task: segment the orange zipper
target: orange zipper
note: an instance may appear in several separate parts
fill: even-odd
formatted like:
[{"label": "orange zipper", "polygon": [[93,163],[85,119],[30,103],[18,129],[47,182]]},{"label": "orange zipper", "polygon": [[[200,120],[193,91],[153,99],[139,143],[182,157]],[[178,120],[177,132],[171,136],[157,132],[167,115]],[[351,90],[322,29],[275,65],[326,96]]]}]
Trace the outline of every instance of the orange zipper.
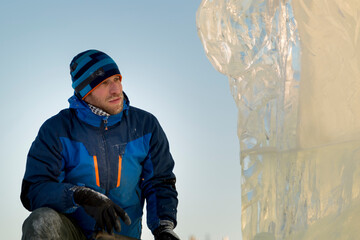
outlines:
[{"label": "orange zipper", "polygon": [[100,186],[99,174],[98,165],[97,158],[94,154],[93,158],[94,160],[95,173],[96,179],[96,183],[99,188]]},{"label": "orange zipper", "polygon": [[119,156],[118,171],[118,173],[117,186],[115,187],[119,187],[120,185],[121,174],[122,164],[122,158],[123,157]]}]

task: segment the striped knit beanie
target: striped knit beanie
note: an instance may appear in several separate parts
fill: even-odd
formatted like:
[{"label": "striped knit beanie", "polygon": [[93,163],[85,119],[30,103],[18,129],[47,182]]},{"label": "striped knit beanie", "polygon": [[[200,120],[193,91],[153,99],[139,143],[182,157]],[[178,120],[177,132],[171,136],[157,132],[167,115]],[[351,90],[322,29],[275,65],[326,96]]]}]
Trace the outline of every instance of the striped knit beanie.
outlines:
[{"label": "striped knit beanie", "polygon": [[80,98],[83,99],[89,94],[102,82],[108,78],[114,75],[119,75],[121,80],[121,75],[119,70],[116,64],[113,59],[106,54],[100,51],[96,50],[88,50],[81,53],[74,57],[70,64],[70,72],[72,79],[72,86]]}]

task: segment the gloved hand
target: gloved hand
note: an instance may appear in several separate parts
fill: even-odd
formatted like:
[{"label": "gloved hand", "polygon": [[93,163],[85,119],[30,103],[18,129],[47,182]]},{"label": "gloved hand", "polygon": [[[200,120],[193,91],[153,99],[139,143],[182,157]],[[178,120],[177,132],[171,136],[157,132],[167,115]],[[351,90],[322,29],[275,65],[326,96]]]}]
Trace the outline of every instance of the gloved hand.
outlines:
[{"label": "gloved hand", "polygon": [[86,187],[75,186],[70,190],[74,191],[73,197],[75,202],[83,207],[87,214],[88,214],[95,219],[97,224],[102,230],[106,230],[109,234],[113,234],[113,229],[118,232],[120,232],[121,228],[119,217],[126,223],[124,224],[130,225],[131,221],[129,217],[125,211],[117,205],[111,201],[108,197],[103,194]]},{"label": "gloved hand", "polygon": [[166,220],[161,220],[160,222],[160,226],[156,229],[154,230],[153,235],[154,233],[155,240],[181,240],[173,230],[174,229],[174,225],[173,222]]}]

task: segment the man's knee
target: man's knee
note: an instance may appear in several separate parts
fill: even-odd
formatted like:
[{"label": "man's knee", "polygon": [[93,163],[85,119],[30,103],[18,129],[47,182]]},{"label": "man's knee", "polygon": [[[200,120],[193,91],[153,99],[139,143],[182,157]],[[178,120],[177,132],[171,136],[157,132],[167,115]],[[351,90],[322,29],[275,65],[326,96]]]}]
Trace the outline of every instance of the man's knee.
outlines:
[{"label": "man's knee", "polygon": [[23,231],[23,235],[22,240],[40,239],[61,239],[62,220],[58,212],[50,208],[39,208],[31,213],[28,218],[24,221],[22,229]]}]

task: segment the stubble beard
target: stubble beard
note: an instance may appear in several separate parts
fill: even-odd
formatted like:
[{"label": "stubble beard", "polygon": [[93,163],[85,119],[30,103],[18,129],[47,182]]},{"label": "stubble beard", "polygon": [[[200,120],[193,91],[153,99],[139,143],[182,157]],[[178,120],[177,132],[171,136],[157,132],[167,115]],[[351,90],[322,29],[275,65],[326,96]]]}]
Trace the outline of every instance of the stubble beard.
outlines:
[{"label": "stubble beard", "polygon": [[102,109],[111,115],[115,115],[119,113],[123,110],[123,104],[124,96],[122,92],[120,95],[114,95],[106,99],[106,103],[110,102],[109,101],[109,100],[120,97],[120,103],[113,106],[108,106],[104,104],[104,109]]},{"label": "stubble beard", "polygon": [[[89,98],[88,101],[89,103],[101,109],[107,113],[111,115],[115,115],[119,113],[123,110],[123,103],[124,97],[123,93],[119,94],[118,94],[107,97],[105,100],[102,100],[98,98],[97,99],[94,95],[90,96],[89,94],[89,97],[91,97],[91,101]],[[109,100],[117,98],[121,97],[119,104],[114,105],[110,103],[109,104]]]}]

